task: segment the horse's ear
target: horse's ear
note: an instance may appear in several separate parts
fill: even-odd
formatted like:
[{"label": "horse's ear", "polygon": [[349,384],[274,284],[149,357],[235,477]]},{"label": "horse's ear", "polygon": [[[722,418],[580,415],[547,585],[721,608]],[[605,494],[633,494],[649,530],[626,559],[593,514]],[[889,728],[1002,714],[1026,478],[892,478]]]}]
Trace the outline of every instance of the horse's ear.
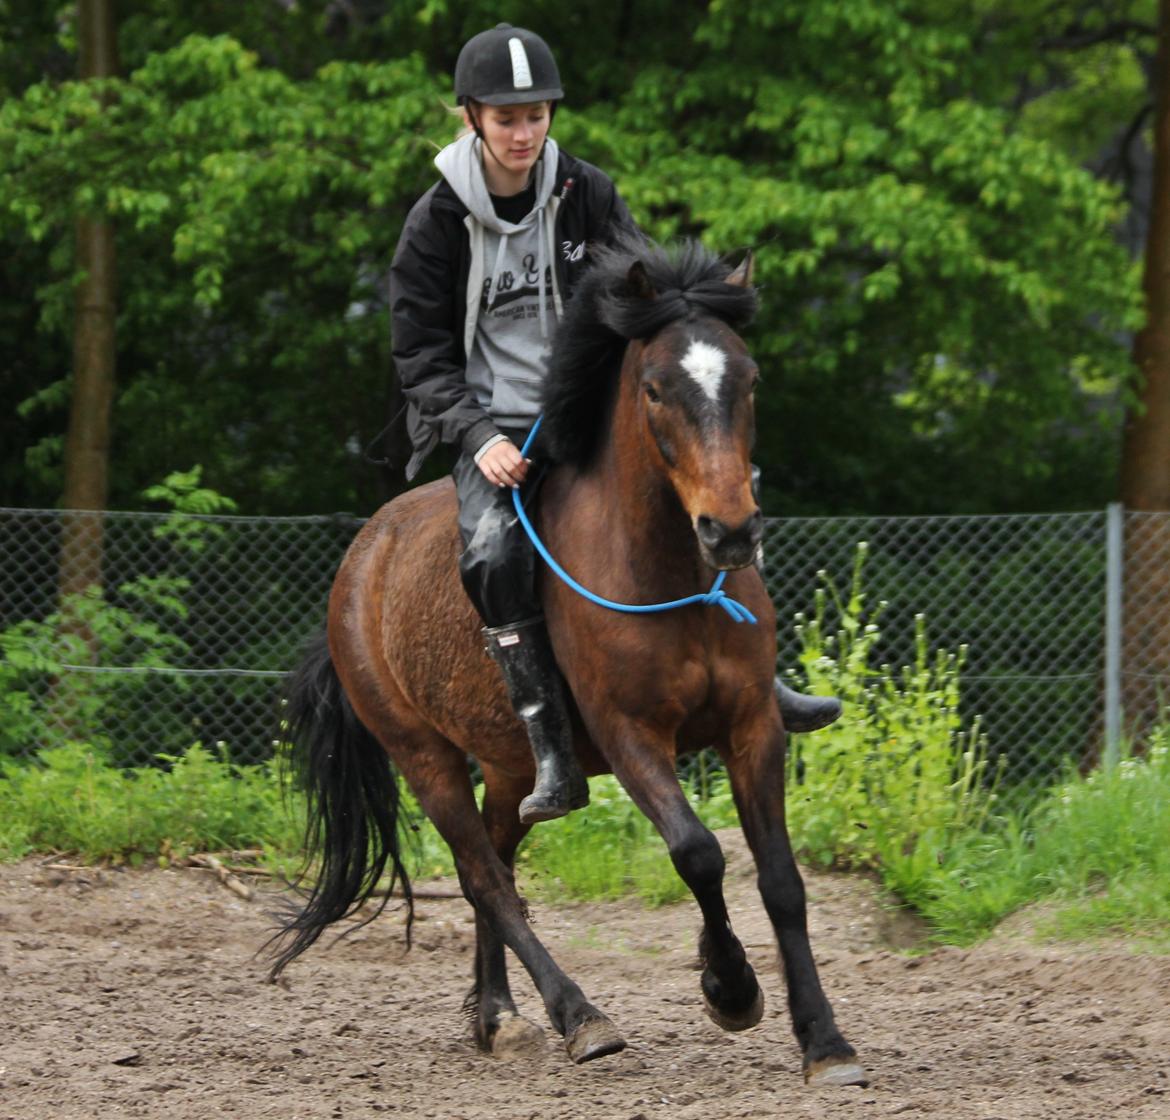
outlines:
[{"label": "horse's ear", "polygon": [[657,293],[647,274],[644,264],[641,260],[635,260],[627,272],[627,280],[632,294],[636,297],[648,300],[656,297]]},{"label": "horse's ear", "polygon": [[749,250],[740,265],[730,273],[726,279],[726,283],[739,287],[748,288],[752,286],[754,270],[754,254]]}]

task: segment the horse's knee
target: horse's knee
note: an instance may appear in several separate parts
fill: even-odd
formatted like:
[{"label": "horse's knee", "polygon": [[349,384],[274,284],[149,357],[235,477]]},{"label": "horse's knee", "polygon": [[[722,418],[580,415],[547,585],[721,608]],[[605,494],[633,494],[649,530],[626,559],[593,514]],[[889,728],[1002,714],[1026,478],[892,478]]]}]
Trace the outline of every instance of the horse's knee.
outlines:
[{"label": "horse's knee", "polygon": [[681,878],[695,891],[718,888],[722,882],[725,866],[725,860],[719,844],[712,832],[697,823],[679,839],[670,845],[669,852],[673,863]]}]

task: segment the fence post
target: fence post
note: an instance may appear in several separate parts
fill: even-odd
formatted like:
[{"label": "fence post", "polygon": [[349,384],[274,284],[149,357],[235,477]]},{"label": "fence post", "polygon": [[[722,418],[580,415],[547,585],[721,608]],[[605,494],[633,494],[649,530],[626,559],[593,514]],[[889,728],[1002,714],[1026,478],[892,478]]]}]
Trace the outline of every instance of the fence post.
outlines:
[{"label": "fence post", "polygon": [[1107,505],[1106,534],[1106,605],[1105,630],[1104,730],[1104,762],[1107,769],[1116,765],[1119,759],[1122,721],[1121,688],[1123,568],[1124,510],[1122,504],[1114,502]]}]

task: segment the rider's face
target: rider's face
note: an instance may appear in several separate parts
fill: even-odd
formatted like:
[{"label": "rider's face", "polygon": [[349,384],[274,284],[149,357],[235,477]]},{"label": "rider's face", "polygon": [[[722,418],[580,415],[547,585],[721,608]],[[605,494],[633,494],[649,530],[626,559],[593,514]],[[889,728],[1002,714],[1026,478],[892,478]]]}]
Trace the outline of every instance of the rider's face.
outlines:
[{"label": "rider's face", "polygon": [[507,173],[517,176],[527,175],[538,159],[550,126],[549,102],[541,102],[507,105],[476,105],[475,110],[490,155]]}]

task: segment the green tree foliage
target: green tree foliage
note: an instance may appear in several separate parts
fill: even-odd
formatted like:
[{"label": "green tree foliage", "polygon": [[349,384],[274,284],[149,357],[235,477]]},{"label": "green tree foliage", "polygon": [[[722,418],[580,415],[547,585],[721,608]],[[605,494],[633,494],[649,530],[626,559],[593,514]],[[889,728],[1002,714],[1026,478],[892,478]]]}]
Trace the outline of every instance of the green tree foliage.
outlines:
[{"label": "green tree foliage", "polygon": [[[60,80],[71,43],[67,6],[51,21],[10,0],[0,17],[23,20],[51,76],[35,82],[19,53],[0,54],[0,86],[15,94],[0,109],[0,226],[3,296],[0,335],[19,357],[2,360],[5,394],[28,403],[0,462],[0,484],[20,502],[52,504],[57,494],[72,274],[66,231],[81,209],[110,214],[118,229],[121,284],[112,504],[128,505],[147,480],[201,461],[208,483],[252,511],[369,510],[392,485],[359,454],[387,420],[390,360],[384,274],[408,206],[433,181],[432,152],[452,134],[441,108],[457,48],[468,35],[503,18],[539,29],[559,52],[569,99],[555,121],[558,140],[610,171],[652,236],[697,235],[728,254],[756,247],[764,310],[750,339],[764,370],[758,446],[770,512],[909,512],[1068,506],[1103,500],[1112,482],[1119,402],[1129,366],[1126,338],[1138,308],[1133,267],[1113,236],[1123,210],[1117,191],[1078,167],[1077,138],[1058,99],[1021,113],[1048,89],[1088,96],[1045,43],[1075,18],[1073,7],[908,0],[785,0],[667,4],[659,0],[594,7],[532,3],[185,4],[148,0],[120,4],[124,79],[106,87],[112,103],[98,118],[96,88]],[[1114,53],[1107,94],[1093,100],[1104,120],[1118,114],[1138,81]],[[36,330],[21,295],[36,297]]]},{"label": "green tree foliage", "polygon": [[[93,84],[38,85],[0,112],[0,127],[18,170],[6,198],[10,229],[34,240],[54,238],[72,210],[88,206],[109,212],[117,226],[121,261],[120,376],[114,455],[115,494],[179,462],[204,462],[210,484],[234,493],[245,507],[290,511],[311,507],[324,496],[358,494],[353,448],[382,428],[387,390],[388,336],[380,269],[396,235],[405,196],[422,190],[425,146],[418,133],[436,103],[437,90],[415,58],[379,65],[329,64],[304,84],[264,66],[232,39],[189,38],[167,53],[152,55],[127,81],[111,83],[111,103],[98,122]],[[63,331],[68,321],[71,274],[41,287],[42,317],[49,329]]]},{"label": "green tree foliage", "polygon": [[700,31],[704,60],[683,76],[642,74],[631,101],[644,91],[643,122],[672,110],[677,123],[664,147],[639,152],[628,194],[676,211],[679,229],[700,225],[716,244],[760,244],[765,307],[757,344],[772,386],[763,408],[764,458],[775,493],[797,509],[947,510],[1059,503],[1079,441],[1093,444],[1094,416],[1129,371],[1116,333],[1133,322],[1133,275],[1111,232],[1120,215],[1114,193],[1082,171],[1056,147],[1020,133],[1006,110],[978,99],[991,82],[977,59],[977,25],[955,5],[852,3],[743,5],[714,4]]}]

